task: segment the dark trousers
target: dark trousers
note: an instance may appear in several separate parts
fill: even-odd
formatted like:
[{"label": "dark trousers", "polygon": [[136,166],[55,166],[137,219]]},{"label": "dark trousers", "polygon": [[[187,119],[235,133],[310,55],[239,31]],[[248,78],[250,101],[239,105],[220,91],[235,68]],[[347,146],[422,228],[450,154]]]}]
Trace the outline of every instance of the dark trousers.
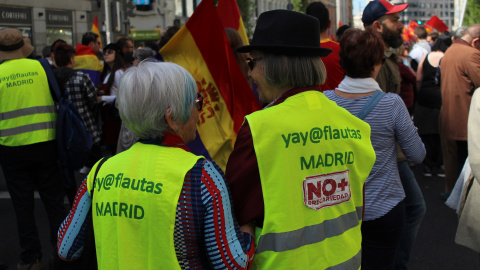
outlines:
[{"label": "dark trousers", "polygon": [[405,221],[405,206],[403,200],[389,212],[385,215],[377,219],[368,221],[363,221],[361,229],[362,233],[362,270],[379,270],[394,269],[395,258],[399,242],[403,229]]},{"label": "dark trousers", "polygon": [[64,199],[65,193],[60,179],[59,170],[57,164],[57,148],[55,140],[26,146],[12,147],[0,146],[0,162],[6,179],[7,187],[9,191],[16,215],[20,244],[22,251],[20,258],[24,263],[30,263],[42,258],[40,243],[34,215],[34,191],[37,190],[44,205],[49,220],[50,228],[50,240],[55,251],[56,245],[57,233],[60,225],[66,216],[66,210],[64,206]]},{"label": "dark trousers", "polygon": [[425,146],[426,150],[426,156],[424,162],[425,165],[431,168],[439,168],[442,164],[443,166],[443,157],[441,141],[440,136],[439,134],[428,134],[424,135],[420,135],[421,139]]},{"label": "dark trousers", "polygon": [[457,177],[459,176],[464,166],[466,159],[468,156],[468,145],[467,141],[456,141],[457,149],[457,173]]}]

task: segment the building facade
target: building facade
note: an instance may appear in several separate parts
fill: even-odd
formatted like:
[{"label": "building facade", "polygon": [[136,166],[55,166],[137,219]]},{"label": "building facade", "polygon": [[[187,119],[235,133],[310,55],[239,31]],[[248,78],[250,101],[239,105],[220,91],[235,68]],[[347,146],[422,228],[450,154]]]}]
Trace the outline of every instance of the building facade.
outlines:
[{"label": "building facade", "polygon": [[23,33],[24,37],[29,38],[36,49],[36,54],[41,54],[42,48],[47,45],[51,45],[56,39],[62,39],[72,44],[80,41],[82,34],[91,28],[91,19],[93,1],[79,0],[63,0],[60,6],[58,1],[34,0],[25,0],[21,1],[15,0],[2,0],[0,3],[0,29],[9,28],[17,28]]},{"label": "building facade", "polygon": [[[1,0],[0,5],[0,29],[7,28],[16,28],[22,31],[23,35],[31,40],[36,49],[36,54],[41,54],[42,47],[51,45],[56,39],[62,39],[73,45],[81,42],[82,35],[86,32],[91,30],[94,18],[97,17],[104,47],[109,42],[115,42],[120,36],[131,36],[138,47],[146,42],[158,40],[163,30],[173,25],[182,26],[193,13],[201,0],[62,0],[61,2],[52,0]],[[338,27],[340,21],[344,24],[353,25],[352,6],[352,0],[321,0],[329,8],[332,25],[329,32],[333,35]],[[287,9],[292,7],[291,0],[252,0],[254,9],[252,20],[253,27],[260,13],[275,9]]]}]

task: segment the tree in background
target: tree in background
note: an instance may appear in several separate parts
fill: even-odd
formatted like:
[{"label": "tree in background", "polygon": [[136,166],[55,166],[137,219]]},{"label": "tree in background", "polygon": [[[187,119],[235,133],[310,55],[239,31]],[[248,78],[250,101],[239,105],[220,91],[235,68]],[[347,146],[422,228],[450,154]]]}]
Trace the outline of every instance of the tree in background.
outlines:
[{"label": "tree in background", "polygon": [[248,37],[251,37],[253,34],[253,26],[252,21],[254,13],[255,7],[255,3],[251,0],[237,0],[237,2],[242,18],[247,34]]},{"label": "tree in background", "polygon": [[301,13],[305,13],[306,11],[307,5],[308,7],[309,1],[307,0],[292,0],[292,2],[294,6],[294,11],[301,12]]},{"label": "tree in background", "polygon": [[471,26],[471,25],[480,23],[480,0],[469,0],[467,3],[466,9],[463,22],[462,25],[467,26]]}]

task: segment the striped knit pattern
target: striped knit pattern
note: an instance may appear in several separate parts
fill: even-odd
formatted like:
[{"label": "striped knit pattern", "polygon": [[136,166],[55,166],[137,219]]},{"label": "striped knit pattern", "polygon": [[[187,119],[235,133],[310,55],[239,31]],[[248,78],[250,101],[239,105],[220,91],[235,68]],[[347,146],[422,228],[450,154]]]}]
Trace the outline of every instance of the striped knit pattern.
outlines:
[{"label": "striped knit pattern", "polygon": [[[201,158],[186,175],[177,206],[177,210],[174,234],[174,241],[177,258],[182,269],[247,269],[253,258],[255,250],[253,237],[239,231],[236,220],[233,216],[233,210],[229,190],[225,182],[225,178],[219,167],[215,163]],[[86,221],[90,212],[84,209],[90,209],[91,199],[86,189],[86,179],[82,184],[77,194],[74,205],[67,218],[62,224],[58,236],[58,245],[59,255],[66,260],[78,258],[85,238]]]},{"label": "striped knit pattern", "polygon": [[[391,93],[387,93],[364,119],[371,126],[371,141],[376,154],[376,160],[371,172],[365,183],[365,206],[364,221],[373,220],[382,217],[397,205],[405,196],[398,172],[397,161],[397,150],[396,145],[399,144],[408,160],[419,165],[423,161],[425,154],[425,149],[416,129],[400,96]],[[334,91],[325,91],[324,93],[328,98],[347,110],[353,115],[357,115],[361,110],[371,96],[365,96],[357,98],[344,98],[336,95]]]}]

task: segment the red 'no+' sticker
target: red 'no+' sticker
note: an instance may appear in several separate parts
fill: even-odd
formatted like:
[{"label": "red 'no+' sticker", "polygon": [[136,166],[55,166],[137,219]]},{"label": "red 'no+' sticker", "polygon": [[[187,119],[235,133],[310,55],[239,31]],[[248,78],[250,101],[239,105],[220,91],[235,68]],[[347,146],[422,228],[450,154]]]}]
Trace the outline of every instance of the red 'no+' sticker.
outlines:
[{"label": "red 'no+' sticker", "polygon": [[336,205],[350,201],[351,195],[349,176],[349,170],[348,170],[326,174],[311,176],[307,177],[303,182],[303,187],[304,203],[306,206],[315,210],[319,210],[325,207]]}]

